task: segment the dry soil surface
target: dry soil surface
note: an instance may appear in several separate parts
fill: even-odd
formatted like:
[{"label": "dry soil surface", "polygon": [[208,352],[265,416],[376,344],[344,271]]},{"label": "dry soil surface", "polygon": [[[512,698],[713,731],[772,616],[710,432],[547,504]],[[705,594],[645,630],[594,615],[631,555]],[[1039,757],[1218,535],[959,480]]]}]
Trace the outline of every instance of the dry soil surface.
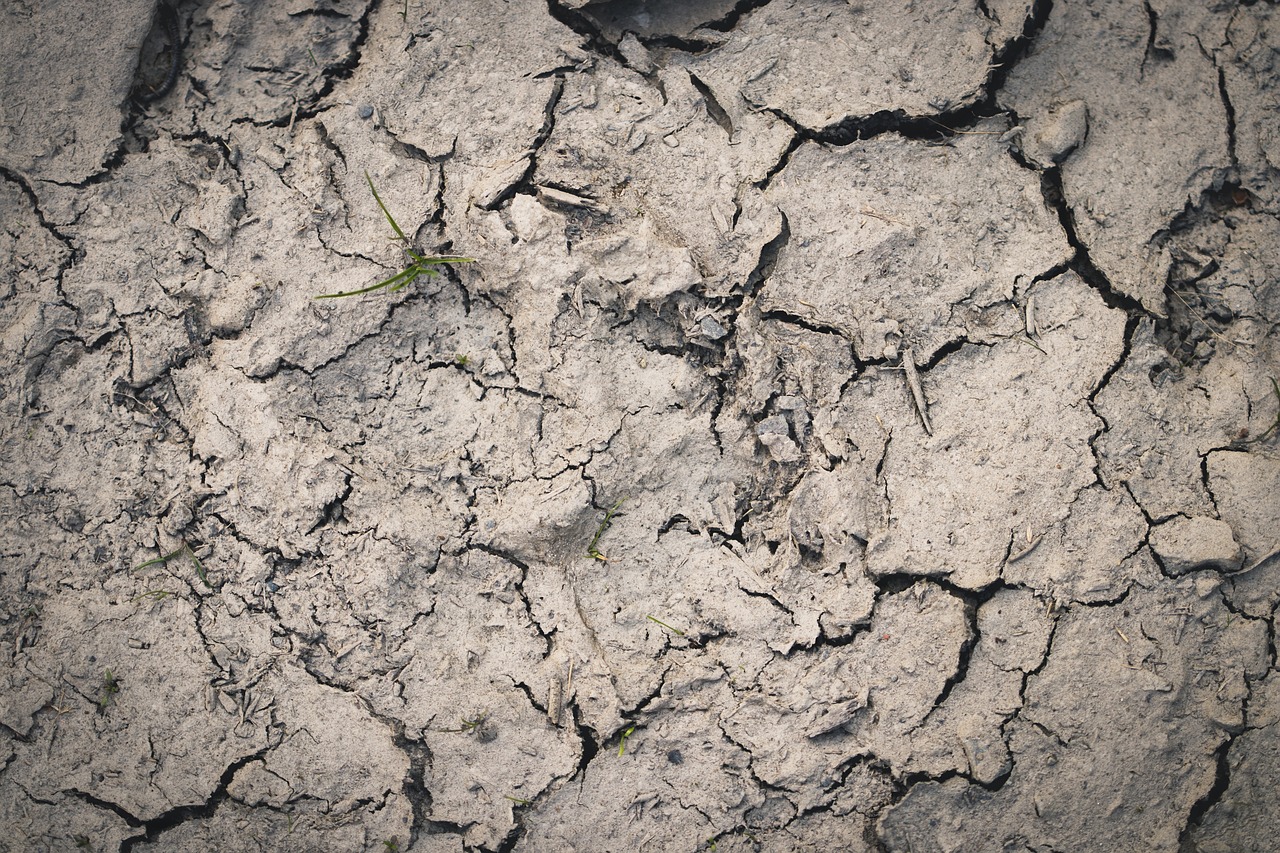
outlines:
[{"label": "dry soil surface", "polygon": [[[1280,801],[1280,674],[1275,670],[1280,531],[1280,10],[1276,4],[1163,0],[715,0],[593,3],[582,0],[11,0],[0,16],[0,850],[345,851],[1276,851]],[[410,252],[475,258],[397,279],[408,286],[324,301],[414,268]]]}]

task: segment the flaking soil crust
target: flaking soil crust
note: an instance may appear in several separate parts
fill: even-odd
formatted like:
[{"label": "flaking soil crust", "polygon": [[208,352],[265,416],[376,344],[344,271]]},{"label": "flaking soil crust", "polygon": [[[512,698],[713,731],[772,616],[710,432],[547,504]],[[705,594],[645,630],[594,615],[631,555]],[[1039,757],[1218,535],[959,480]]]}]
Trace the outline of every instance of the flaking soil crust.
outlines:
[{"label": "flaking soil crust", "polygon": [[239,851],[1166,851],[1276,851],[1280,725],[1275,629],[1280,592],[1280,133],[1280,10],[1273,2],[836,0],[260,0],[28,0],[0,12],[0,850]]}]

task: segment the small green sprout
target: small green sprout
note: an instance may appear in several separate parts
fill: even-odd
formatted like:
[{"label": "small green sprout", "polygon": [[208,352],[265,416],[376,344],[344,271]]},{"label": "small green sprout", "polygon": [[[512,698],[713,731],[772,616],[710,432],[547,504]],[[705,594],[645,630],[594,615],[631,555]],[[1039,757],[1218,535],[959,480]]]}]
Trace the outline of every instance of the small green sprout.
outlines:
[{"label": "small green sprout", "polygon": [[504,795],[505,798],[514,803],[521,806],[527,806],[531,805],[531,801],[527,799],[520,798],[507,795]]},{"label": "small green sprout", "polygon": [[620,743],[617,756],[622,757],[625,753],[626,744],[628,739],[636,730],[637,726],[634,724],[621,733],[620,738]]},{"label": "small green sprout", "polygon": [[487,718],[487,712],[478,715],[473,719],[460,718],[459,727],[439,730],[448,733],[460,733],[473,736],[482,742],[492,741],[497,735]]},{"label": "small green sprout", "polygon": [[130,602],[136,603],[144,599],[149,599],[153,602],[157,602],[175,594],[171,591],[162,589],[153,589],[142,593],[132,598]]},{"label": "small green sprout", "polygon": [[356,290],[318,295],[316,299],[338,298],[362,294],[385,288],[390,292],[395,292],[415,281],[420,276],[434,277],[440,274],[436,266],[453,263],[474,263],[474,258],[455,256],[424,256],[414,250],[411,242],[394,219],[379,195],[368,173],[365,173],[366,180],[377,203],[402,245],[403,250],[410,260],[403,270],[373,285]]},{"label": "small green sprout", "polygon": [[469,357],[463,354],[456,354],[454,360],[456,365],[460,367],[466,367],[470,361]]},{"label": "small green sprout", "polygon": [[605,531],[623,503],[626,498],[622,498],[617,501],[607,512],[597,529],[588,547],[586,555],[589,558],[607,562],[608,558],[598,549],[599,542]]},{"label": "small green sprout", "polygon": [[184,543],[179,549],[154,559],[146,561],[134,567],[134,572],[154,565],[162,565],[175,558],[180,557],[185,554],[189,556],[195,568],[196,573],[201,582],[212,591],[213,587],[208,578],[205,568],[192,549],[188,544]]},{"label": "small green sprout", "polygon": [[383,843],[386,853],[399,853],[400,848],[399,846],[398,839],[394,838],[384,839],[382,843]]},{"label": "small green sprout", "polygon": [[651,621],[672,632],[681,637],[685,636],[685,632],[662,621],[651,615],[646,615],[646,618]]},{"label": "small green sprout", "polygon": [[104,712],[114,699],[119,692],[120,688],[120,682],[109,669],[104,671],[102,683],[102,690],[97,702],[100,712]]}]

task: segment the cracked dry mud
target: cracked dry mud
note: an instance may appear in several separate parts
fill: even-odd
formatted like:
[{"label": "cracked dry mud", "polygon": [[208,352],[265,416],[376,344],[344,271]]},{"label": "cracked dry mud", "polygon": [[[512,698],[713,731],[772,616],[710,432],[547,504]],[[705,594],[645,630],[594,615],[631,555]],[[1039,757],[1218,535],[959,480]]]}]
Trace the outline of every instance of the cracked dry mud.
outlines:
[{"label": "cracked dry mud", "polygon": [[[0,7],[0,531],[0,850],[725,851],[1276,851],[1280,726],[1275,626],[1280,593],[1280,123],[1280,10],[1273,2],[639,0],[180,0],[29,0]],[[418,251],[475,257],[397,292],[315,301],[395,274],[405,259],[368,189],[366,172]]]}]

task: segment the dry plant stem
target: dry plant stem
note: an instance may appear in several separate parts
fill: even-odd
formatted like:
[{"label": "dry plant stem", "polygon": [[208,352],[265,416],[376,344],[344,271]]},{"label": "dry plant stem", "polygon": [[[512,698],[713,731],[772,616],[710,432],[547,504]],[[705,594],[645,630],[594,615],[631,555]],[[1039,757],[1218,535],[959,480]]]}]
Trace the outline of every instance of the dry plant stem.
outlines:
[{"label": "dry plant stem", "polygon": [[1040,534],[1030,541],[1028,545],[1018,552],[1008,557],[1007,562],[1012,563],[1022,559],[1032,553],[1040,543],[1043,538],[1043,534]]},{"label": "dry plant stem", "polygon": [[927,401],[924,395],[914,360],[913,348],[907,348],[902,353],[901,362],[909,389],[911,393],[918,414],[926,434],[932,436],[933,430],[928,414]]}]

